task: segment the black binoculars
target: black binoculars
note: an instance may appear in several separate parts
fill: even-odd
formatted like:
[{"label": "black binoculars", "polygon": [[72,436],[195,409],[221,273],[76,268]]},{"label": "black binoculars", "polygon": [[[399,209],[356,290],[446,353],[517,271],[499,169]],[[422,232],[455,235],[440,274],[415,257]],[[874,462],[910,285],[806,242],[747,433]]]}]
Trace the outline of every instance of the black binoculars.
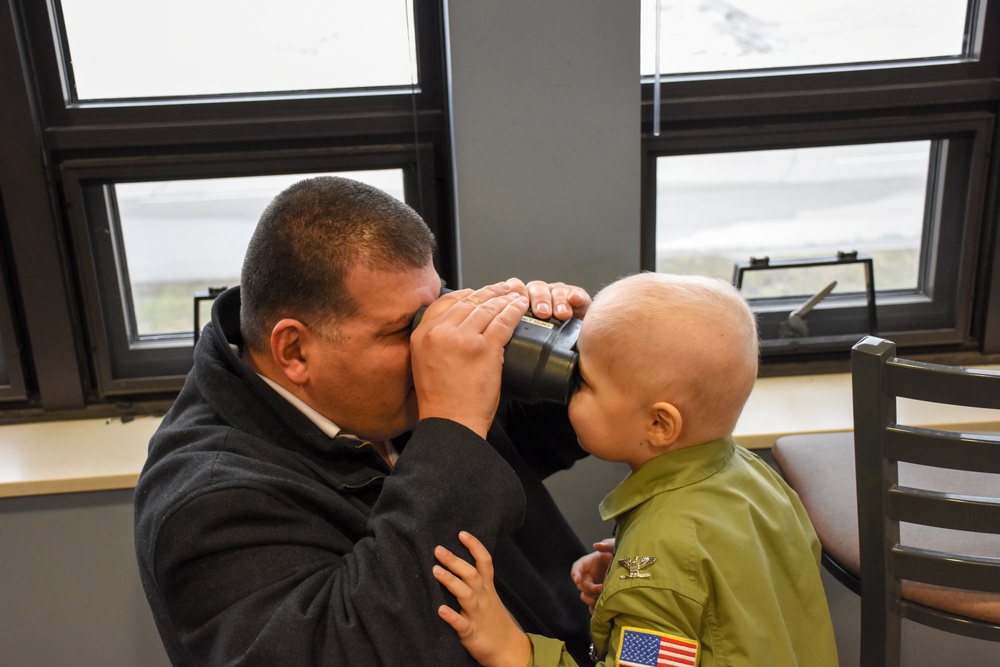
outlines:
[{"label": "black binoculars", "polygon": [[[528,313],[521,320],[505,348],[501,385],[501,394],[505,397],[529,403],[544,401],[568,404],[577,383],[577,364],[578,356],[575,347],[582,323],[581,319],[573,318],[563,321],[555,319],[541,320]],[[418,325],[424,312],[422,307],[415,316],[412,325],[413,329]]]}]

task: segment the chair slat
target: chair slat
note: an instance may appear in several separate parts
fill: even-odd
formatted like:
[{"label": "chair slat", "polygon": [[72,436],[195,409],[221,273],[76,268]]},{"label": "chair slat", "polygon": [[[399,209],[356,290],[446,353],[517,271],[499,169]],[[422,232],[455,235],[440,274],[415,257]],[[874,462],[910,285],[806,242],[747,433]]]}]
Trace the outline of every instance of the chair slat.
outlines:
[{"label": "chair slat", "polygon": [[887,457],[894,460],[959,470],[1000,474],[1000,434],[961,433],[895,424],[885,430],[885,445]]},{"label": "chair slat", "polygon": [[1000,624],[958,616],[906,600],[900,600],[900,610],[903,616],[912,621],[935,628],[945,632],[953,633],[984,640],[995,641],[1000,632]]},{"label": "chair slat", "polygon": [[962,556],[904,546],[897,546],[892,551],[892,562],[896,578],[955,588],[1000,593],[1000,558]]},{"label": "chair slat", "polygon": [[960,530],[1000,534],[1000,503],[997,499],[940,492],[896,486],[889,490],[888,513],[892,519],[903,522]]},{"label": "chair slat", "polygon": [[894,358],[885,363],[885,390],[898,397],[972,407],[1000,409],[1000,370],[972,369]]}]

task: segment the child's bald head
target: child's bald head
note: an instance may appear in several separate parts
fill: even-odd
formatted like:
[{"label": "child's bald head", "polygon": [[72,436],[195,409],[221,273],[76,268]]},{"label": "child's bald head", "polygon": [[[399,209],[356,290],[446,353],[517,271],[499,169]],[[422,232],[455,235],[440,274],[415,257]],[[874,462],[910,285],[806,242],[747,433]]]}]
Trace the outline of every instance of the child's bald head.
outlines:
[{"label": "child's bald head", "polygon": [[579,349],[585,363],[587,353],[601,356],[610,366],[622,389],[634,393],[644,402],[666,401],[676,406],[684,417],[684,426],[679,445],[696,444],[730,434],[754,385],[758,366],[758,338],[755,318],[746,301],[734,287],[718,279],[657,273],[643,273],[623,278],[607,286],[597,295],[584,320]]}]

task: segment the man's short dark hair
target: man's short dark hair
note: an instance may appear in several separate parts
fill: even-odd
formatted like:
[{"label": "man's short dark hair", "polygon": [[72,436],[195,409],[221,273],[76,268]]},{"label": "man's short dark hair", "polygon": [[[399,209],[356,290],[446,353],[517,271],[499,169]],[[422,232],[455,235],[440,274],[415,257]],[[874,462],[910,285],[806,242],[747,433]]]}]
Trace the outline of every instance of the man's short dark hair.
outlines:
[{"label": "man's short dark hair", "polygon": [[375,187],[343,177],[321,176],[300,181],[278,194],[264,210],[246,251],[241,278],[241,330],[245,344],[257,352],[267,348],[271,330],[276,322],[285,317],[300,319],[308,325],[323,331],[335,318],[348,316],[358,307],[346,289],[345,280],[350,268],[360,264],[372,269],[392,271],[423,267],[434,256],[435,238],[425,223],[411,207]]}]

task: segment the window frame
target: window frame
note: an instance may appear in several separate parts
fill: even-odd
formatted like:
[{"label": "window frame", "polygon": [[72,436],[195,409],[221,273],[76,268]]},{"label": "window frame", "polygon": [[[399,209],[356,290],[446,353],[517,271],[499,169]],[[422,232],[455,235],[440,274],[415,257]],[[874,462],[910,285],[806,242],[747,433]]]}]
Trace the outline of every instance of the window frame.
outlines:
[{"label": "window frame", "polygon": [[[15,403],[22,404],[29,399],[22,360],[22,336],[17,325],[19,320],[12,306],[10,268],[13,264],[9,255],[10,243],[5,232],[0,237],[0,403],[7,404]],[[2,204],[4,200],[0,199],[0,228],[6,231],[7,225]]]},{"label": "window frame", "polygon": [[[944,236],[959,260],[948,256],[949,247],[925,247],[923,252],[933,254],[937,273],[947,281],[923,285],[927,297],[910,296],[911,305],[924,298],[923,311],[937,311],[938,323],[928,326],[926,320],[907,320],[904,296],[881,293],[878,302],[880,335],[892,336],[907,351],[990,354],[999,352],[997,326],[988,327],[990,286],[1000,280],[992,256],[997,234],[997,121],[1000,103],[1000,0],[972,0],[970,15],[977,26],[971,51],[979,58],[952,58],[884,64],[661,77],[659,134],[653,134],[653,84],[650,76],[642,80],[642,178],[641,269],[656,270],[656,160],[658,156],[819,146],[899,140],[951,139],[962,154],[945,156],[946,172],[929,185],[924,224],[951,225],[957,217],[963,233]],[[793,346],[769,350],[764,362],[772,372],[784,372],[794,364],[825,359],[846,359],[847,351],[821,354],[793,350]],[[755,302],[760,318],[772,318],[778,309],[787,313],[789,302]],[[813,313],[819,317],[830,316],[833,309],[827,302]],[[862,305],[848,300],[839,303],[854,309]],[[951,318],[946,327],[939,324],[942,317]]]},{"label": "window frame", "polygon": [[422,214],[438,238],[437,268],[444,279],[455,282],[458,264],[450,187],[451,156],[445,71],[443,2],[413,3],[419,83],[411,86],[283,93],[103,101],[69,100],[72,80],[59,55],[67,49],[57,0],[14,0],[0,13],[1,49],[0,77],[18,96],[0,114],[0,120],[21,128],[14,150],[30,174],[0,167],[0,191],[17,215],[9,215],[15,279],[34,266],[58,273],[58,289],[44,291],[21,279],[28,342],[43,341],[28,355],[24,376],[38,388],[25,407],[24,415],[112,412],[134,402],[161,404],[172,399],[190,366],[192,334],[184,345],[169,339],[156,344],[132,340],[121,328],[125,315],[121,299],[108,290],[117,280],[107,260],[112,248],[109,238],[95,244],[95,229],[108,222],[109,208],[96,204],[93,184],[127,180],[207,178],[278,173],[331,172],[382,167],[403,168],[407,201]]},{"label": "window frame", "polygon": [[108,189],[116,183],[220,177],[220,170],[228,177],[302,173],[345,172],[368,169],[402,169],[405,189],[414,208],[429,222],[436,237],[440,235],[433,205],[436,197],[420,191],[417,175],[429,171],[431,146],[402,145],[344,149],[332,148],[303,151],[177,156],[166,158],[128,158],[68,161],[60,166],[69,205],[71,237],[79,260],[79,276],[83,302],[93,305],[86,312],[89,337],[93,344],[93,362],[99,394],[108,397],[137,393],[178,391],[192,362],[193,324],[190,332],[141,337],[134,332],[134,318],[128,302],[131,286],[121,274],[123,266],[120,222]]}]

